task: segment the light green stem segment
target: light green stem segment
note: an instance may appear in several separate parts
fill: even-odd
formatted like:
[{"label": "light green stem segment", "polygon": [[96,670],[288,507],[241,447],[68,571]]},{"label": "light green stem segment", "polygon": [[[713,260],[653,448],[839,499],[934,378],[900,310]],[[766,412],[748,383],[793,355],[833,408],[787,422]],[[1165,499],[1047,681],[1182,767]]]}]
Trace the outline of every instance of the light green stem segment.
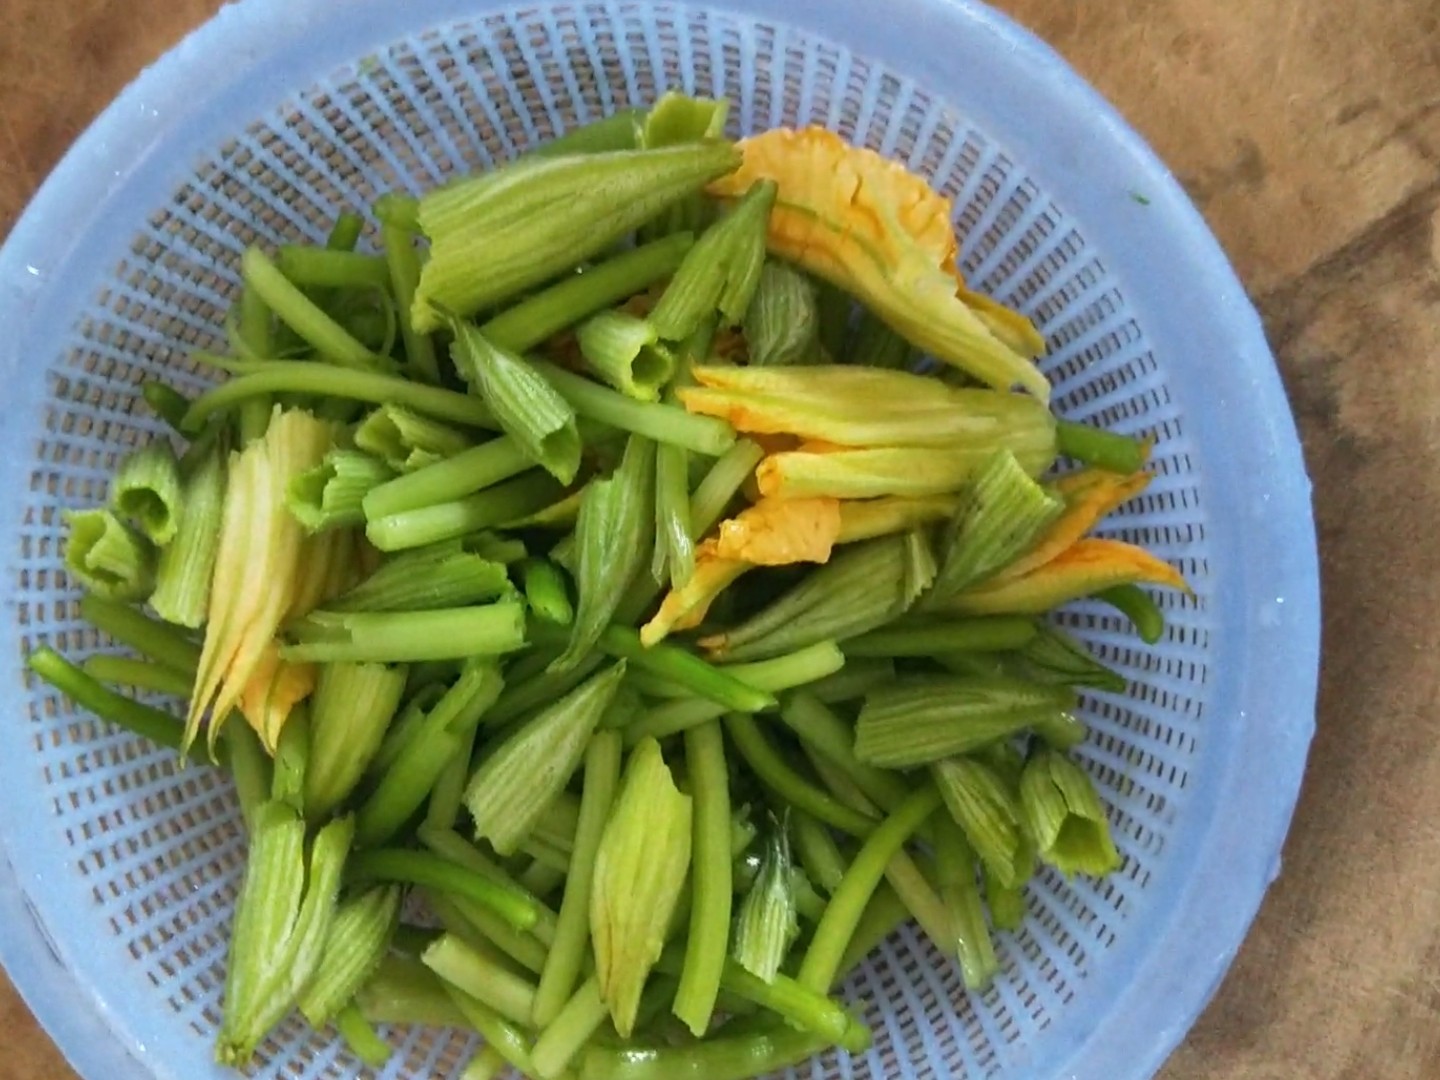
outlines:
[{"label": "light green stem segment", "polygon": [[144,599],[152,591],[155,578],[155,551],[146,539],[123,522],[114,512],[107,509],[67,510],[62,515],[68,529],[64,563],[67,574],[78,584],[97,595],[110,600],[129,601]]},{"label": "light green stem segment", "polygon": [[325,359],[340,367],[360,371],[380,371],[389,365],[355,338],[311,300],[256,246],[247,249],[242,259],[242,273],[246,289],[259,296],[276,315]]},{"label": "light green stem segment", "polygon": [[711,1024],[728,953],[732,901],[731,814],[729,783],[723,733],[717,720],[687,731],[684,740],[693,806],[692,873],[693,894],[684,964],[672,1011],[697,1038],[704,1036]]},{"label": "light green stem segment", "polygon": [[151,542],[162,547],[170,543],[176,536],[183,513],[183,487],[176,457],[168,440],[161,438],[151,442],[122,460],[111,486],[111,505],[118,514],[134,523]]},{"label": "light green stem segment", "polygon": [[835,892],[815,933],[800,970],[798,981],[816,992],[826,993],[836,974],[844,952],[866,906],[884,874],[888,863],[941,804],[940,793],[928,785],[916,791],[871,834],[857,855],[840,886]]},{"label": "light green stem segment", "polygon": [[587,749],[579,819],[554,941],[541,976],[535,1007],[535,1024],[544,1030],[552,1023],[570,998],[587,957],[590,907],[596,857],[601,839],[619,783],[622,752],[620,737],[614,732],[598,732]]},{"label": "light green stem segment", "polygon": [[577,340],[589,369],[603,381],[627,396],[643,402],[655,402],[675,372],[675,356],[669,349],[660,345],[657,331],[648,321],[621,311],[608,311],[595,315],[577,328]]}]

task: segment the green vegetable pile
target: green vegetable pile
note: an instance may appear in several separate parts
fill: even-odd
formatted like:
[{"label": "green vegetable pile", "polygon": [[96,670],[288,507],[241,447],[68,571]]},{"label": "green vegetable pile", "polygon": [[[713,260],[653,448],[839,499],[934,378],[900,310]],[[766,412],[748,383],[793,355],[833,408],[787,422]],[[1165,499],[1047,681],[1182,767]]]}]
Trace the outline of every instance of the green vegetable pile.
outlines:
[{"label": "green vegetable pile", "polygon": [[[78,666],[41,646],[29,668],[95,715],[231,773],[251,843],[234,920],[217,1060],[242,1069],[292,1009],[378,1067],[392,1052],[372,1025],[414,1023],[470,1028],[484,1043],[464,1075],[623,1080],[760,1076],[834,1046],[859,1053],[871,1045],[861,1003],[835,996],[844,976],[898,925],[912,917],[976,990],[999,971],[991,932],[1021,925],[1026,885],[1042,866],[1098,877],[1121,865],[1096,788],[1070,753],[1087,735],[1074,710],[1081,690],[1122,693],[1126,683],[1043,617],[1061,602],[1088,595],[1116,605],[1152,641],[1164,618],[1140,581],[1179,585],[1178,575],[1140,550],[1084,533],[1144,484],[1145,443],[1053,419],[1042,401],[985,379],[1030,361],[1007,347],[1024,319],[964,290],[942,299],[976,346],[917,376],[906,336],[835,287],[840,276],[793,255],[782,215],[805,203],[781,169],[726,200],[707,187],[752,159],[723,136],[725,104],[673,95],[574,132],[507,165],[416,198],[388,194],[375,206],[377,255],[358,250],[367,222],[343,213],[324,246],[247,251],[226,354],[196,354],[233,377],[193,400],[152,381],[143,398],[173,430],[122,461],[106,507],[71,511],[65,563],[85,618],[132,654],[97,653]],[[426,920],[401,921],[406,896],[423,897]],[[180,717],[151,693],[189,702]],[[1060,456],[1082,467],[1045,478]]]}]

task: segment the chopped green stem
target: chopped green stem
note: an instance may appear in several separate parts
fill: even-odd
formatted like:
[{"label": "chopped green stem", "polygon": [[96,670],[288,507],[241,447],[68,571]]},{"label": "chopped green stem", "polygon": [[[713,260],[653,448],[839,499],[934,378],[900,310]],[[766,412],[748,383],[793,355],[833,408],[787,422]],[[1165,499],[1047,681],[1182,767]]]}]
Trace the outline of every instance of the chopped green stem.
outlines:
[{"label": "chopped green stem", "polygon": [[622,311],[604,311],[588,319],[577,328],[576,337],[582,354],[591,372],[607,384],[630,398],[646,402],[658,401],[661,391],[674,375],[676,362],[674,354],[669,348],[660,344],[655,329],[646,320]]},{"label": "chopped green stem", "polygon": [[[425,846],[439,856],[482,876],[513,893],[524,895],[537,912],[537,919],[529,932],[545,946],[553,945],[559,918],[536,894],[510,875],[508,871],[485,854],[450,827],[439,828],[427,822],[418,828],[417,837]],[[489,935],[489,922],[483,930]]]},{"label": "chopped green stem", "polygon": [[28,654],[27,663],[31,670],[79,705],[105,720],[142,736],[161,746],[179,750],[183,734],[183,723],[169,713],[140,703],[108,689],[48,647],[43,646]]},{"label": "chopped green stem", "polygon": [[357,842],[362,846],[375,846],[391,838],[418,809],[453,756],[466,744],[469,732],[478,724],[480,716],[494,703],[504,683],[496,667],[489,662],[470,660],[458,680],[422,718],[413,733],[400,749],[393,764],[382,775],[374,791],[357,812]]},{"label": "chopped green stem", "polygon": [[163,547],[175,538],[183,510],[182,483],[175,454],[168,440],[160,437],[126,456],[121,462],[111,485],[111,502],[116,512],[134,522],[148,539]]},{"label": "chopped green stem", "polygon": [[109,509],[65,510],[62,515],[68,529],[64,558],[65,573],[74,582],[93,592],[112,600],[131,601],[146,598],[154,587],[155,551],[146,538],[132,529]]},{"label": "chopped green stem", "polygon": [[976,876],[975,857],[958,825],[947,817],[938,814],[934,843],[941,893],[947,908],[966,988],[975,991],[984,990],[1000,969],[985,917]]},{"label": "chopped green stem", "polygon": [[690,515],[694,537],[704,536],[717,524],[736,495],[753,475],[764,454],[759,445],[747,439],[740,439],[716,461],[691,496]]},{"label": "chopped green stem", "polygon": [[562,626],[569,626],[575,617],[565,574],[556,564],[546,559],[532,558],[523,563],[520,570],[523,587],[530,610],[538,617],[552,623]]},{"label": "chopped green stem", "polygon": [[429,828],[449,830],[455,826],[463,806],[463,797],[478,736],[478,726],[469,731],[459,745],[456,753],[440,774],[430,795],[424,824]]},{"label": "chopped green stem", "polygon": [[1158,643],[1165,634],[1165,616],[1152,596],[1140,586],[1132,584],[1110,587],[1094,595],[1096,599],[1113,607],[1129,619],[1144,643],[1152,645]]},{"label": "chopped green stem", "polygon": [[142,396],[151,409],[172,428],[178,432],[182,430],[181,425],[184,417],[190,406],[190,399],[169,385],[151,380],[145,380],[141,385]]},{"label": "chopped green stem", "polygon": [[292,477],[286,491],[286,508],[311,533],[365,523],[362,502],[367,492],[394,476],[392,469],[383,461],[357,450],[337,449],[329,452],[320,465]]},{"label": "chopped green stem", "polygon": [[729,783],[723,733],[717,720],[685,732],[685,752],[693,802],[692,882],[693,892],[685,959],[673,1011],[697,1038],[704,1036],[710,1026],[727,957],[732,902],[731,813]]},{"label": "chopped green stem", "polygon": [[471,947],[455,935],[445,934],[430,945],[422,956],[422,962],[450,985],[457,987],[511,1022],[527,1026],[531,1023],[536,989],[532,983],[516,975],[484,953]]},{"label": "chopped green stem", "polygon": [[357,340],[302,292],[258,247],[247,248],[242,260],[242,272],[247,292],[253,292],[287,325],[323,357],[342,368],[364,371],[377,371],[384,362]]},{"label": "chopped green stem", "polygon": [[166,622],[197,629],[206,620],[221,532],[227,476],[226,456],[220,447],[212,447],[195,460],[186,478],[178,528],[174,540],[161,551],[157,566],[155,587],[149,599],[151,606]]},{"label": "chopped green stem", "polygon": [[501,436],[425,467],[387,481],[370,490],[363,499],[365,518],[374,520],[460,499],[511,478],[531,468],[532,464],[524,450],[510,436]]},{"label": "chopped green stem", "polygon": [[536,1076],[543,1080],[555,1080],[609,1017],[609,1009],[600,993],[598,979],[591,975],[549,1021],[537,1024],[542,1030],[535,1043],[532,1058]]},{"label": "chopped green stem", "polygon": [[350,861],[349,875],[357,884],[372,881],[393,881],[433,888],[483,904],[520,930],[534,927],[538,916],[534,904],[523,894],[500,885],[483,876],[428,852],[395,848],[370,850],[355,853]]},{"label": "chopped green stem", "polygon": [[82,663],[82,672],[103,683],[153,691],[183,698],[189,698],[194,680],[162,664],[99,653],[88,658]]},{"label": "chopped green stem", "polygon": [[480,328],[483,335],[496,345],[521,353],[527,352],[557,333],[595,313],[610,307],[673,273],[693,243],[693,235],[680,233],[646,244],[597,264],[544,289],[485,322]]},{"label": "chopped green stem", "polygon": [[352,251],[301,245],[285,245],[277,250],[274,262],[276,267],[294,284],[303,288],[319,286],[350,289],[371,288],[388,288],[390,284],[389,274],[384,260],[378,256],[359,254]]},{"label": "chopped green stem", "polygon": [[273,762],[250,724],[233,719],[225,725],[222,736],[238,800],[247,831],[253,834],[260,809],[269,798],[273,782]]},{"label": "chopped green stem", "polygon": [[808,1031],[799,1031],[780,1024],[772,1029],[744,1035],[723,1036],[684,1046],[649,1046],[634,1044],[613,1048],[592,1045],[584,1054],[581,1072],[583,1080],[740,1080],[769,1075],[800,1063],[825,1049],[830,1042]]},{"label": "chopped green stem", "polygon": [[1091,466],[1129,475],[1144,469],[1148,453],[1148,445],[1145,441],[1083,424],[1061,420],[1056,424],[1057,453]]},{"label": "chopped green stem", "polygon": [[[686,688],[692,693],[727,708],[748,712],[757,712],[775,706],[776,700],[771,693],[748,684],[676,645],[661,644],[647,648],[641,644],[636,630],[613,623],[603,631],[597,644],[606,654],[632,662],[635,666]],[[537,643],[545,643],[552,632],[538,627],[531,627]]]},{"label": "chopped green stem", "polygon": [[744,759],[761,781],[782,800],[851,835],[864,838],[874,831],[876,822],[867,815],[859,813],[835,799],[796,771],[765,736],[754,717],[733,712],[726,717],[726,730]]},{"label": "chopped green stem", "polygon": [[184,418],[183,430],[197,435],[210,415],[238,405],[260,394],[297,394],[320,397],[334,397],[380,404],[391,402],[409,407],[420,413],[471,427],[494,429],[495,421],[489,408],[475,396],[413,382],[407,379],[363,370],[349,370],[305,361],[277,361],[231,364],[240,374],[197,397]]},{"label": "chopped green stem", "polygon": [[338,214],[325,242],[325,248],[334,251],[353,251],[357,246],[365,224],[363,216],[358,211],[344,210]]},{"label": "chopped green stem", "polygon": [[530,1052],[530,1040],[523,1029],[507,1020],[497,1012],[462,990],[441,980],[448,994],[465,1017],[468,1026],[477,1032],[488,1045],[507,1060],[511,1066],[523,1075],[533,1076],[535,1072]]},{"label": "chopped green stem", "polygon": [[518,601],[508,600],[486,605],[422,611],[380,612],[314,612],[292,625],[290,631],[297,643],[281,647],[282,658],[295,661],[330,662],[338,661],[392,663],[493,656],[515,651],[525,646],[524,608]]},{"label": "chopped green stem", "polygon": [[848,974],[885,940],[910,918],[910,911],[889,883],[881,883],[866,906],[843,956],[832,985]]},{"label": "chopped green stem", "polygon": [[386,552],[403,550],[460,537],[473,532],[498,526],[546,507],[564,494],[564,488],[550,476],[539,470],[533,470],[464,498],[370,519],[366,528],[367,537],[379,549]]},{"label": "chopped green stem", "polygon": [[872,690],[894,681],[897,668],[891,659],[867,659],[847,657],[844,667],[838,671],[804,686],[804,691],[823,704],[830,705],[852,701],[864,696]]},{"label": "chopped green stem", "polygon": [[510,1067],[504,1056],[488,1046],[482,1046],[474,1055],[461,1075],[461,1080],[500,1080]]},{"label": "chopped green stem", "polygon": [[1022,648],[1036,636],[1037,631],[1033,620],[1020,616],[994,616],[921,623],[913,625],[893,625],[846,640],[841,647],[847,657],[867,658],[908,657],[926,658],[948,652],[1002,652]]},{"label": "chopped green stem", "polygon": [[664,443],[657,448],[656,471],[656,499],[655,520],[656,542],[652,574],[658,582],[665,579],[667,567],[672,588],[682,588],[690,579],[695,569],[695,548],[691,512],[688,470],[689,453],[683,448]]},{"label": "chopped green stem", "polygon": [[[392,952],[383,958],[378,968],[356,996],[356,1004],[371,1023],[392,1024],[419,1024],[437,1027],[466,1027],[466,1017],[454,1005],[440,980],[417,959],[397,952]],[[397,944],[402,936],[397,933]]]},{"label": "chopped green stem", "polygon": [[[843,655],[833,642],[821,642],[769,660],[719,666],[718,670],[759,691],[776,693],[809,683],[815,679],[839,670],[844,661]],[[668,691],[663,695],[673,699],[650,710],[625,728],[627,741],[632,743],[648,735],[663,738],[724,715],[727,707],[709,699],[696,698],[690,689],[668,681]]]},{"label": "chopped green stem", "polygon": [[803,961],[798,979],[801,984],[819,993],[826,993],[838,972],[846,948],[891,859],[900,852],[912,834],[921,827],[941,803],[940,793],[928,785],[912,793],[902,805],[873,831],[855,858],[827,908]]},{"label": "chopped green stem", "polygon": [[550,1026],[570,998],[587,957],[591,895],[593,885],[596,853],[619,785],[622,750],[619,737],[612,732],[600,732],[593,737],[587,750],[579,819],[554,940],[541,977],[535,1005],[535,1024],[543,1029]]},{"label": "chopped green stem", "polygon": [[421,272],[420,256],[414,244],[414,229],[381,220],[381,240],[384,250],[389,284],[397,303],[401,333],[411,375],[423,382],[434,384],[439,382],[439,370],[435,346],[429,335],[416,330],[411,311]]},{"label": "chopped green stem", "polygon": [[804,870],[812,883],[827,894],[833,893],[841,882],[848,864],[829,830],[823,823],[804,811],[794,811],[791,818],[795,837],[795,846]]},{"label": "chopped green stem", "polygon": [[734,443],[735,433],[727,423],[712,417],[693,415],[678,406],[640,402],[546,361],[536,359],[531,363],[570,404],[578,415],[660,442],[672,444],[712,457],[721,455]]},{"label": "chopped green stem", "polygon": [[518,930],[489,908],[468,899],[427,890],[424,897],[446,930],[461,937],[475,948],[493,947],[523,969],[537,975],[543,968],[546,958],[546,948],[543,942],[532,933]]},{"label": "chopped green stem", "polygon": [[854,729],[811,695],[802,691],[792,696],[784,703],[780,715],[784,721],[818,757],[834,766],[871,802],[887,812],[895,810],[912,789],[912,785],[899,775],[861,762],[854,754]]},{"label": "chopped green stem", "polygon": [[348,1048],[365,1064],[376,1069],[382,1068],[392,1055],[392,1048],[374,1029],[357,1006],[352,1003],[344,1007],[335,1018],[335,1026]]}]

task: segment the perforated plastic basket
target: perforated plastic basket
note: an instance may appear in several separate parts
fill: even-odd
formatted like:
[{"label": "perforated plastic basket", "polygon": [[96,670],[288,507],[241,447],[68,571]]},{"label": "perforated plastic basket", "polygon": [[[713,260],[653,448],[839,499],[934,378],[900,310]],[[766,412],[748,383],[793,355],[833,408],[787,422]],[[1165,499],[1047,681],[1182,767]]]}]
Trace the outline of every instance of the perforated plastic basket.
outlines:
[{"label": "perforated plastic basket", "polygon": [[[1113,112],[1047,49],[988,9],[962,0],[733,0],[711,5],[472,0],[257,0],[226,10],[138,80],[85,135],[47,184],[0,254],[0,550],[5,551],[4,716],[0,744],[0,958],[80,1073],[109,1080],[222,1075],[211,1059],[230,915],[243,865],[243,838],[228,782],[75,711],[21,672],[25,649],[48,641],[74,657],[112,646],[81,627],[59,563],[60,509],[99,502],[118,454],[158,431],[134,387],[157,373],[190,391],[205,382],[185,353],[217,344],[245,244],[320,238],[335,213],[397,186],[419,191],[670,86],[731,98],[735,132],[814,121],[908,163],[954,199],[968,277],[1033,316],[1047,336],[1058,411],[1125,431],[1154,431],[1156,483],[1111,526],[1178,564],[1197,589],[1194,599],[1167,596],[1168,635],[1147,649],[1107,610],[1078,606],[1068,624],[1132,681],[1130,694],[1086,699],[1091,736],[1080,752],[1109,802],[1125,868],[1102,885],[1047,876],[1030,892],[1027,928],[998,942],[1004,973],[985,996],[966,996],[955,968],[908,930],[897,933],[847,986],[877,1032],[874,1051],[855,1061],[832,1055],[798,1072],[813,1077],[1011,1077],[1110,1080],[1151,1075],[1212,994],[1275,872],[1312,728],[1317,649],[1316,571],[1307,482],[1286,403],[1254,311],[1178,185]],[[342,1078],[360,1071],[338,1046],[292,1023],[263,1047],[257,1076]],[[455,1032],[399,1032],[389,1078],[455,1075],[469,1047]]]}]

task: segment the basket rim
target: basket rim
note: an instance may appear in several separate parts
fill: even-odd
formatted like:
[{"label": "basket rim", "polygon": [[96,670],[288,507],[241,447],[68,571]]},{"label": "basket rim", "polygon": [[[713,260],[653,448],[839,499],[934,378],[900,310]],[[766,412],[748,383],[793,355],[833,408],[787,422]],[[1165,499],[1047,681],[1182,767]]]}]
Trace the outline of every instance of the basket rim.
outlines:
[{"label": "basket rim", "polygon": [[[1128,300],[1142,326],[1182,325],[1225,362],[1205,371],[1169,371],[1194,403],[1220,403],[1211,421],[1246,467],[1198,454],[1235,513],[1265,506],[1265,524],[1218,529],[1214,544],[1237,573],[1222,585],[1248,596],[1267,589],[1285,600],[1271,618],[1222,622],[1215,659],[1238,715],[1219,735],[1209,734],[1198,768],[1221,768],[1207,805],[1187,806],[1186,834],[1196,847],[1187,873],[1171,875],[1164,917],[1141,949],[1100,975],[1103,1012],[1059,1016],[1050,1035],[1061,1049],[1054,1077],[1148,1078],[1156,1072],[1214,994],[1276,875],[1313,732],[1319,656],[1319,583],[1310,489],[1294,421],[1258,316],[1213,235],[1167,168],[1109,104],[1054,51],[1010,18],[974,0],[892,0],[877,12],[864,0],[792,0],[776,18],[773,0],[720,0],[706,8],[788,25],[837,42],[864,41],[858,53],[907,71],[920,86],[944,88],[947,70],[971,60],[1018,76],[975,103],[977,110],[1005,108],[997,94],[1045,107],[1055,120],[1042,130],[1006,131],[1022,162],[1052,189],[1078,186],[1096,196],[1076,215],[1090,237],[1125,238],[1106,254],[1118,277],[1186,280],[1184,294],[1160,299],[1144,284]],[[375,0],[247,0],[227,5],[137,77],[84,132],[39,189],[0,250],[0,324],[19,330],[0,338],[0,373],[17,401],[39,400],[46,372],[22,358],[44,354],[44,333],[74,307],[75,298],[44,282],[64,283],[88,240],[117,251],[131,228],[103,215],[113,198],[137,185],[158,190],[190,157],[174,153],[170,139],[258,74],[264,97],[279,100],[301,87],[271,83],[322,28],[329,34],[341,18],[351,27],[318,51],[334,68],[364,54],[357,43],[386,41],[515,6],[502,0],[435,0],[421,9]],[[39,1020],[79,1074],[125,1080],[175,1075],[163,1061],[151,1060],[145,1042],[165,1033],[136,1031],[122,1016],[125,987],[96,988],[83,948],[72,948],[47,928],[85,924],[90,896],[16,832],[35,808],[21,800],[23,761],[0,759],[0,963]],[[27,465],[39,418],[0,413],[0,461]],[[0,535],[13,536],[19,525],[17,499],[0,504]],[[21,656],[17,626],[0,620],[0,653]],[[1247,579],[1244,559],[1257,557],[1272,571],[1261,584]],[[927,26],[920,45],[901,28]],[[1228,903],[1213,904],[1213,888],[1228,887]],[[56,221],[67,223],[68,241],[56,242]]]}]

